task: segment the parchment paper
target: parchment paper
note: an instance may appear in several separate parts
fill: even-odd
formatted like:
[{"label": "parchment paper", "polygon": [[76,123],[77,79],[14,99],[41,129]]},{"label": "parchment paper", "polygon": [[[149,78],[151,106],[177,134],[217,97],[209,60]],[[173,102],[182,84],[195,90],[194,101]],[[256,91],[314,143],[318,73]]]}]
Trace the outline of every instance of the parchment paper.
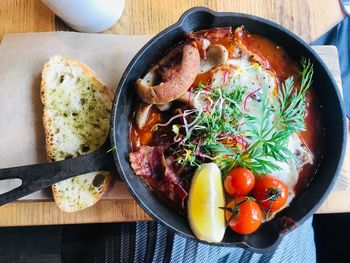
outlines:
[{"label": "parchment paper", "polygon": [[[90,66],[105,83],[114,91],[125,68],[136,52],[149,40],[151,36],[130,36],[99,34],[88,34],[68,32],[51,32],[49,33],[34,33],[11,35],[5,36],[0,46],[0,161],[0,168],[47,162],[46,156],[44,132],[42,121],[42,113],[43,107],[40,100],[40,76],[43,64],[47,61],[49,57],[58,54],[75,58]],[[123,183],[118,181],[113,181],[108,191],[103,198],[108,199],[131,199],[131,196]],[[341,175],[337,181],[334,191],[344,191],[349,189],[350,170],[347,164],[347,157]],[[337,73],[337,82],[341,85],[337,56],[335,53],[322,56],[329,65],[333,73]],[[50,189],[46,189],[22,198],[28,200],[45,200],[52,198]],[[0,181],[0,193],[6,192],[17,184],[12,180]],[[315,49],[322,55],[322,49]],[[331,64],[336,62],[336,66]]]},{"label": "parchment paper", "polygon": [[[0,46],[0,158],[0,168],[46,162],[45,140],[42,119],[43,106],[40,100],[40,87],[42,67],[49,57],[58,54],[75,58],[90,66],[105,83],[114,91],[123,72],[132,58],[150,38],[150,36],[129,36],[98,34],[88,34],[68,32],[52,32],[48,33],[35,33],[11,35],[5,36]],[[111,199],[131,199],[131,196],[122,182],[114,181],[104,198]],[[50,190],[36,192],[23,199],[45,199],[52,198]],[[5,192],[16,185],[12,179],[0,182],[0,193]]]}]

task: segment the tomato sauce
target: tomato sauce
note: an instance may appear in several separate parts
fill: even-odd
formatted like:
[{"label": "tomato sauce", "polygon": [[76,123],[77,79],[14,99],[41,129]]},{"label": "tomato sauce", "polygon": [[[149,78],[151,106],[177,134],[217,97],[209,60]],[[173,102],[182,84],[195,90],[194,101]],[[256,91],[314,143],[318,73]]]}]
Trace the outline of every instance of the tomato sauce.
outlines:
[{"label": "tomato sauce", "polygon": [[161,115],[159,110],[155,107],[152,107],[147,119],[145,126],[141,129],[137,128],[136,124],[133,121],[130,127],[130,135],[131,147],[133,151],[142,146],[149,145],[150,145],[153,137],[154,130],[154,126],[158,123],[159,123],[161,119]]},{"label": "tomato sauce", "polygon": [[325,136],[321,117],[321,108],[317,97],[313,89],[311,89],[306,96],[306,113],[305,117],[306,131],[298,133],[300,137],[313,154],[314,158],[314,161],[312,165],[308,164],[304,165],[299,175],[299,178],[294,190],[295,190],[297,194],[303,191],[307,185],[311,182],[313,176],[317,170],[322,155]]},{"label": "tomato sauce", "polygon": [[[135,117],[132,118],[132,121],[130,126],[129,135],[132,151],[136,151],[139,147],[144,146],[168,146],[173,143],[173,138],[174,134],[172,131],[172,125],[160,126],[155,124],[166,123],[169,119],[177,114],[176,109],[179,107],[172,107],[176,110],[170,111],[161,112],[155,105],[152,106],[147,119],[145,126],[141,129],[138,128],[135,122]],[[171,124],[177,124],[181,120],[174,120]],[[175,101],[174,104],[178,104]]]},{"label": "tomato sauce", "polygon": [[235,32],[235,41],[240,40],[247,48],[249,50],[258,55],[262,60],[266,61],[266,67],[271,70],[275,73],[280,83],[287,79],[288,77],[293,76],[295,80],[299,81],[299,73],[300,69],[296,61],[293,60],[285,51],[285,50],[271,41],[259,35],[251,34],[243,30],[239,32],[240,33]]}]

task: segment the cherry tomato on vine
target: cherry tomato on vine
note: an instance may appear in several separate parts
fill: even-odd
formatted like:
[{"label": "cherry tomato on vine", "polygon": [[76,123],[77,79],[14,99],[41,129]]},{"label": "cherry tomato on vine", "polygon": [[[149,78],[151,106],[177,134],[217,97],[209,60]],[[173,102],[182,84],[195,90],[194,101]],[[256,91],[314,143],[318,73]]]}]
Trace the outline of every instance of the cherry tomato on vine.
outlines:
[{"label": "cherry tomato on vine", "polygon": [[224,181],[224,187],[227,193],[231,195],[231,196],[240,195],[246,195],[253,189],[255,182],[255,178],[253,174],[249,169],[242,167],[235,167],[225,176]]},{"label": "cherry tomato on vine", "polygon": [[258,204],[254,201],[248,197],[238,196],[229,202],[225,210],[225,216],[229,227],[234,231],[240,234],[250,234],[254,232],[258,229],[262,222],[262,212]]},{"label": "cherry tomato on vine", "polygon": [[269,175],[263,175],[256,178],[255,186],[252,191],[252,194],[259,204],[262,209],[266,211],[276,211],[282,208],[285,204],[287,200],[288,196],[288,188],[286,184],[279,179]]}]

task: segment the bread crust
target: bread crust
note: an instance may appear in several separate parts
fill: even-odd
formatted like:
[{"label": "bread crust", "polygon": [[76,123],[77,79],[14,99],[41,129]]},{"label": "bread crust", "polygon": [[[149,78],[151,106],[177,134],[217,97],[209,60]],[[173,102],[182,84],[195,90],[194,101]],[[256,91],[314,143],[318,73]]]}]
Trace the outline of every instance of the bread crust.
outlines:
[{"label": "bread crust", "polygon": [[[44,64],[41,76],[42,78],[40,89],[40,98],[44,106],[43,119],[42,117],[45,134],[45,147],[49,161],[55,161],[53,139],[52,134],[53,122],[49,115],[49,108],[46,104],[46,97],[48,90],[48,78],[51,68],[55,62],[61,62],[67,64],[67,66],[75,66],[80,68],[85,76],[87,76],[95,89],[97,89],[112,102],[114,97],[113,93],[110,88],[107,87],[91,68],[79,61],[69,57],[59,56],[53,56]],[[54,199],[59,208],[66,212],[75,212],[86,208],[96,203],[103,195],[103,194],[107,189],[112,177],[111,173],[102,171],[103,172],[95,172],[77,176],[77,177],[84,176],[90,180],[99,174],[103,174],[105,177],[98,191],[94,196],[94,199],[89,204],[82,206],[78,205],[74,207],[67,206],[62,198],[62,194],[57,191],[59,183],[52,185],[52,190]]]}]

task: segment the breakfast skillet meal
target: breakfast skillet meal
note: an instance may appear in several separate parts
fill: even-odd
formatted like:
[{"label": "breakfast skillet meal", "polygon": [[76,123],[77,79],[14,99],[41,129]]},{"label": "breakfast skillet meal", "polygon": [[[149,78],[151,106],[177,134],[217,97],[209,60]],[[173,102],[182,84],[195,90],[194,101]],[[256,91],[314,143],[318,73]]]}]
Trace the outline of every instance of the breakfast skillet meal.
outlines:
[{"label": "breakfast skillet meal", "polygon": [[295,62],[282,47],[259,35],[249,33],[242,26],[237,28],[223,27],[187,33],[186,39],[150,68],[144,76],[136,81],[135,86],[139,98],[131,118],[129,135],[131,146],[129,157],[131,166],[156,195],[179,213],[187,217],[192,230],[197,238],[209,242],[221,242],[227,227],[240,234],[250,234],[257,230],[262,223],[271,220],[277,212],[288,206],[295,195],[300,194],[310,182],[320,160],[323,135],[317,98],[312,89],[313,65],[305,58]]}]

